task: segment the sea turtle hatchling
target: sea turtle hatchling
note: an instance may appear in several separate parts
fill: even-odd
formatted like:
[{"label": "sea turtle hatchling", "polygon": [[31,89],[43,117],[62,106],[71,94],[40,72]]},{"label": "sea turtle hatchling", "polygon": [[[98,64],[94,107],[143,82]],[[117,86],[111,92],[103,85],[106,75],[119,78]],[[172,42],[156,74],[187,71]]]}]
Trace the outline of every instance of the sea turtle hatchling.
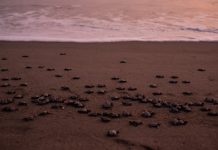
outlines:
[{"label": "sea turtle hatchling", "polygon": [[110,137],[117,137],[120,132],[118,130],[112,129],[107,131],[107,136]]},{"label": "sea turtle hatchling", "polygon": [[6,106],[2,108],[2,111],[7,112],[13,112],[18,110],[19,109],[13,106]]},{"label": "sea turtle hatchling", "polygon": [[159,128],[161,124],[157,122],[151,122],[153,123],[149,123],[148,126],[151,128]]},{"label": "sea turtle hatchling", "polygon": [[143,111],[141,114],[142,117],[146,118],[150,118],[154,116],[156,114],[154,112],[148,111]]},{"label": "sea turtle hatchling", "polygon": [[140,120],[130,120],[129,123],[130,125],[136,127],[143,124],[144,123]]},{"label": "sea turtle hatchling", "polygon": [[106,102],[102,104],[102,108],[105,109],[111,109],[113,107],[113,103],[109,101],[106,101]]}]

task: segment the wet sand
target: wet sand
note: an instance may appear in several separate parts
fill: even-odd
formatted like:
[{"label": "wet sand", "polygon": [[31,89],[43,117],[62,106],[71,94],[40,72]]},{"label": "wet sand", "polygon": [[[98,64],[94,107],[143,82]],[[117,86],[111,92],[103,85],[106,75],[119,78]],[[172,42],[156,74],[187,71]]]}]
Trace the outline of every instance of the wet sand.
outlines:
[{"label": "wet sand", "polygon": [[[217,117],[218,107],[218,42],[126,42],[104,43],[62,43],[30,42],[0,42],[0,117],[0,149],[9,150],[39,150],[62,150],[112,149],[121,150],[125,149],[166,150],[187,150],[191,149],[200,150],[218,150],[218,121]],[[181,119],[187,123],[179,126],[171,123],[176,117]],[[107,132],[113,129],[120,132],[114,137],[108,137]],[[131,120],[137,120],[143,123],[137,126],[129,125]],[[155,113],[150,117],[142,117],[142,111]],[[123,111],[131,113],[129,117],[121,115]],[[100,117],[106,117],[110,122],[102,122]],[[159,127],[148,125],[151,123],[159,123]],[[93,112],[99,112],[97,116],[89,116]],[[119,100],[111,100],[111,96],[116,96]],[[163,76],[163,78],[156,78],[157,74]],[[118,77],[118,80],[112,80],[111,77]],[[87,108],[90,112],[77,107]],[[11,101],[5,100],[12,97]],[[90,101],[85,101],[86,97]],[[102,84],[105,86],[96,86]]]}]

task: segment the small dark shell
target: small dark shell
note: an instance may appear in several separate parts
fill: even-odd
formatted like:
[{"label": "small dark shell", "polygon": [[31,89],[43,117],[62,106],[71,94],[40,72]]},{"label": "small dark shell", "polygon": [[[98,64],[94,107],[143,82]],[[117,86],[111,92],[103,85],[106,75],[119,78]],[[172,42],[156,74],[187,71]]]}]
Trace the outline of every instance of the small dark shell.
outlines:
[{"label": "small dark shell", "polygon": [[179,81],[171,80],[168,82],[172,84],[177,84],[178,82]]},{"label": "small dark shell", "polygon": [[126,60],[122,60],[122,61],[119,62],[121,63],[126,63]]},{"label": "small dark shell", "polygon": [[130,125],[136,127],[143,124],[144,123],[140,120],[130,120],[129,123]]},{"label": "small dark shell", "polygon": [[95,92],[92,90],[86,90],[85,93],[88,94],[93,94]]},{"label": "small dark shell", "polygon": [[126,83],[127,81],[122,79],[117,82],[121,83]]},{"label": "small dark shell", "polygon": [[21,80],[21,77],[12,77],[11,80]]},{"label": "small dark shell", "polygon": [[78,76],[76,76],[71,79],[75,80],[79,80],[81,78]]},{"label": "small dark shell", "polygon": [[191,82],[192,81],[183,80],[182,83],[186,84],[190,84]]},{"label": "small dark shell", "polygon": [[186,96],[190,96],[194,94],[191,92],[185,91],[187,92],[182,92],[182,94]]},{"label": "small dark shell", "polygon": [[59,78],[64,77],[62,75],[58,74],[56,74],[55,77]]},{"label": "small dark shell", "polygon": [[118,96],[111,96],[111,100],[115,101],[120,99],[120,97]]},{"label": "small dark shell", "polygon": [[150,118],[154,116],[156,114],[153,112],[147,111],[143,111],[145,112],[142,112],[141,116],[145,118]]},{"label": "small dark shell", "polygon": [[82,108],[78,110],[78,113],[85,114],[89,114],[87,113],[91,112],[91,110],[84,108]]},{"label": "small dark shell", "polygon": [[103,88],[107,86],[104,84],[97,84],[98,89],[99,88]]},{"label": "small dark shell", "polygon": [[164,75],[156,75],[155,77],[161,79],[159,78],[164,78]]},{"label": "small dark shell", "polygon": [[149,87],[152,88],[157,88],[157,85],[155,84],[150,84]]},{"label": "small dark shell", "polygon": [[170,77],[173,79],[178,79],[179,77],[174,75]]},{"label": "small dark shell", "polygon": [[103,104],[102,103],[102,108],[105,109],[111,109],[113,107],[113,103],[108,101],[106,102]]},{"label": "small dark shell", "polygon": [[20,106],[27,106],[28,105],[27,102],[23,101],[19,101],[18,104]]},{"label": "small dark shell", "polygon": [[162,92],[153,92],[152,94],[155,96],[159,96],[162,95]]},{"label": "small dark shell", "polygon": [[137,89],[138,88],[130,87],[129,86],[128,91],[136,91]]},{"label": "small dark shell", "polygon": [[121,115],[124,117],[128,117],[132,116],[132,113],[124,111],[123,111]]},{"label": "small dark shell", "polygon": [[13,112],[18,110],[16,107],[12,106],[6,106],[2,108],[2,111],[7,112]]},{"label": "small dark shell", "polygon": [[50,112],[46,111],[41,111],[43,112],[39,112],[38,115],[39,116],[45,116],[50,114]]},{"label": "small dark shell", "polygon": [[177,118],[173,120],[172,119],[171,124],[174,126],[182,126],[187,124],[188,122],[184,120]]},{"label": "small dark shell", "polygon": [[159,128],[160,127],[160,123],[154,122],[150,123],[147,125],[151,128]]},{"label": "small dark shell", "polygon": [[22,120],[26,122],[29,122],[34,120],[34,116],[26,116],[28,117],[24,117]]},{"label": "small dark shell", "polygon": [[107,117],[100,117],[101,121],[107,123],[111,121],[111,119]]},{"label": "small dark shell", "polygon": [[206,71],[206,69],[200,68],[196,70],[202,72]]},{"label": "small dark shell", "polygon": [[115,76],[110,79],[112,80],[119,80],[120,78]]},{"label": "small dark shell", "polygon": [[73,69],[67,68],[65,68],[64,71],[71,71]]},{"label": "small dark shell", "polygon": [[119,133],[119,131],[117,130],[112,129],[112,130],[107,131],[107,136],[110,137],[117,137]]},{"label": "small dark shell", "polygon": [[125,106],[132,106],[132,102],[128,101],[129,100],[126,100],[122,101],[122,104]]},{"label": "small dark shell", "polygon": [[62,86],[61,89],[63,91],[69,91],[71,89],[67,86]]},{"label": "small dark shell", "polygon": [[85,88],[94,88],[96,86],[89,84],[91,85],[85,85]]},{"label": "small dark shell", "polygon": [[209,116],[218,116],[218,112],[212,111],[211,111],[206,114]]},{"label": "small dark shell", "polygon": [[16,99],[22,99],[23,97],[23,95],[19,94],[18,94],[13,97]]}]

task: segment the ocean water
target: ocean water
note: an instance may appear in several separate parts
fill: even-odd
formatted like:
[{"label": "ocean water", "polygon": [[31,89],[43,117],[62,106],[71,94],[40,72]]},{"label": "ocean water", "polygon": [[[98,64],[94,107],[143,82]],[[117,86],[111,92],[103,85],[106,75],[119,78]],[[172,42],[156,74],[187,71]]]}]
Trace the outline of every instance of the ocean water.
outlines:
[{"label": "ocean water", "polygon": [[218,41],[218,0],[151,0],[79,0],[40,0],[36,1],[32,0],[0,0],[0,40],[21,41],[67,41],[86,42],[93,41],[97,42],[106,41],[129,41],[133,40],[142,41]]}]

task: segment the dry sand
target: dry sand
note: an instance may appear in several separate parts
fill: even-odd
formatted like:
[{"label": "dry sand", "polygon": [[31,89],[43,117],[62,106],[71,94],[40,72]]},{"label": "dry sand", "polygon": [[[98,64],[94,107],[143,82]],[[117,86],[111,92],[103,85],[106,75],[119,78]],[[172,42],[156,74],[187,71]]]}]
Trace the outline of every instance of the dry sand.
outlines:
[{"label": "dry sand", "polygon": [[[152,149],[169,150],[218,150],[218,121],[217,117],[208,116],[206,112],[200,111],[201,106],[190,106],[192,110],[191,112],[170,113],[168,108],[156,108],[150,103],[143,104],[136,101],[132,101],[132,106],[123,106],[121,99],[113,102],[114,107],[110,110],[102,110],[101,105],[105,102],[110,100],[110,95],[124,95],[128,93],[133,96],[136,93],[144,94],[148,98],[165,100],[169,102],[182,104],[190,102],[204,102],[205,97],[218,98],[218,42],[128,42],[106,43],[62,43],[18,42],[0,42],[0,58],[4,57],[8,60],[0,60],[0,69],[8,67],[8,71],[0,71],[0,78],[20,77],[23,79],[16,81],[0,81],[1,85],[5,83],[11,83],[10,87],[0,87],[0,100],[15,96],[4,93],[9,90],[15,90],[17,94],[22,94],[28,106],[18,106],[19,99],[15,99],[13,103],[6,105],[0,105],[0,110],[7,106],[14,106],[18,108],[18,111],[12,112],[4,112],[0,111],[0,149],[5,150],[74,150],[82,150],[93,149],[97,150],[112,149],[120,150],[127,149],[144,149],[148,150]],[[132,113],[133,117],[112,119],[110,123],[104,123],[100,121],[99,117],[91,117],[86,114],[79,114],[76,108],[63,104],[65,110],[59,110],[51,109],[51,104],[39,106],[31,102],[31,96],[38,95],[46,93],[66,99],[71,95],[78,94],[82,97],[86,97],[91,100],[84,103],[86,107],[92,111],[103,112],[103,111],[119,113],[125,110]],[[97,88],[93,88],[94,94],[85,94],[86,89],[83,87],[87,84],[105,84],[107,93],[103,95],[96,94]],[[34,115],[45,110],[49,111],[51,114],[41,117],[37,117],[32,121],[26,122],[21,119],[27,116]],[[189,122],[183,126],[172,126],[169,121],[178,117]],[[144,110],[149,110],[157,113],[151,118],[142,118],[140,113]],[[118,137],[107,137],[106,134],[109,129],[115,129],[120,131]],[[130,126],[128,121],[134,119],[142,120],[143,124],[137,127]],[[120,86],[123,87],[136,87],[138,91],[119,91],[115,88]],[[112,76],[117,76],[128,81],[126,83],[121,84],[111,80]],[[178,76],[178,84],[173,84],[167,83],[172,75]],[[158,122],[162,125],[157,129],[147,127],[150,122]],[[218,105],[207,103],[203,104],[215,111],[218,112]],[[162,96],[153,96],[152,92],[163,92]],[[60,89],[63,86],[67,86],[71,89],[65,92]],[[158,73],[166,77],[162,79],[154,78]],[[187,96],[183,95],[182,92],[193,92],[193,95]],[[180,82],[184,80],[192,81],[190,84],[184,84]],[[21,87],[19,83],[27,83],[28,87]],[[149,84],[156,84],[158,88],[150,88]],[[79,76],[81,80],[71,80],[75,76]],[[47,68],[55,68],[55,71],[46,71]],[[203,67],[206,71],[202,72],[196,70]],[[64,76],[59,78],[55,77],[56,73]],[[33,69],[26,69],[25,66],[31,66]],[[71,68],[71,71],[64,71],[65,68]],[[124,59],[127,63],[119,63]],[[44,68],[37,68],[41,65],[46,67]],[[28,54],[27,58],[21,57]],[[66,53],[66,55],[60,55],[60,53]]]}]

